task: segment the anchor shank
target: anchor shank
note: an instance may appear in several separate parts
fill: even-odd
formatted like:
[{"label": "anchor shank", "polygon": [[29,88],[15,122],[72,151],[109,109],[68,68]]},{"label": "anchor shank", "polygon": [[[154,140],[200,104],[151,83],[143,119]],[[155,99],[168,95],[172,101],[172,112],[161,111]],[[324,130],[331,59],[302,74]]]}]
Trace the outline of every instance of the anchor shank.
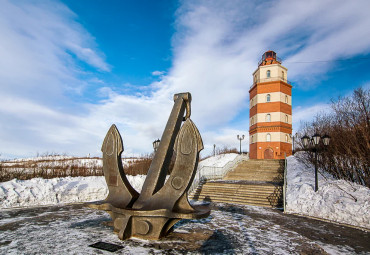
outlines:
[{"label": "anchor shank", "polygon": [[[144,206],[144,202],[162,187],[164,183],[171,159],[173,153],[173,149],[176,137],[179,131],[186,107],[189,106],[191,99],[190,93],[179,93],[174,96],[174,100],[175,102],[166,126],[164,131],[157,151],[154,156],[153,160],[149,168],[148,172],[147,177],[144,182],[141,194],[138,199],[133,206],[134,209],[139,209]],[[189,117],[190,113],[189,111],[186,116]]]}]

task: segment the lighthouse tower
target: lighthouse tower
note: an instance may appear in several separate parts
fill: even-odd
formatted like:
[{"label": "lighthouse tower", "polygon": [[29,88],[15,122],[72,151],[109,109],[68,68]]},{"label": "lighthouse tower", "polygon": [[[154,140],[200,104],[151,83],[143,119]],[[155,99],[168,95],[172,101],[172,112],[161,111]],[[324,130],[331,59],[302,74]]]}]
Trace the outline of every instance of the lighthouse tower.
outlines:
[{"label": "lighthouse tower", "polygon": [[292,122],[291,91],[292,87],[287,80],[287,68],[281,65],[281,61],[276,55],[275,51],[267,51],[262,55],[262,59],[259,61],[257,70],[253,74],[253,84],[249,90],[250,98],[250,118],[249,122],[250,126],[249,132],[250,154],[250,159],[283,159],[285,154],[287,156],[292,155],[291,137],[292,131]]}]

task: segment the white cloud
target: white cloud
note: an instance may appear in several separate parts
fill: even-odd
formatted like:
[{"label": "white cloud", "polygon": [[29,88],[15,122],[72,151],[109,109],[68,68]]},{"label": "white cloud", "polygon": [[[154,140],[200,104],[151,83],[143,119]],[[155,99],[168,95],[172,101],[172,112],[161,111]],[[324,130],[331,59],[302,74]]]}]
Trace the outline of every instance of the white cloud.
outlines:
[{"label": "white cloud", "polygon": [[[100,145],[110,125],[116,123],[122,135],[127,153],[151,152],[151,142],[161,136],[173,104],[173,94],[188,91],[192,93],[192,118],[199,128],[207,150],[212,149],[213,144],[238,147],[237,134],[247,134],[243,147],[248,146],[248,120],[236,127],[231,122],[248,110],[248,91],[252,81],[252,74],[262,53],[269,49],[277,51],[278,55],[285,57],[289,77],[298,80],[303,78],[318,77],[326,73],[331,64],[308,63],[303,65],[288,64],[299,61],[316,60],[350,57],[370,51],[370,36],[367,32],[370,17],[367,12],[369,1],[312,1],[306,2],[281,0],[264,2],[242,1],[184,1],[176,14],[176,32],[173,38],[173,65],[166,74],[156,70],[151,75],[160,75],[160,80],[145,88],[129,86],[130,92],[125,93],[114,91],[106,86],[100,90],[104,99],[94,104],[74,102],[63,93],[67,90],[83,93],[88,81],[94,83],[94,78],[83,80],[78,78],[81,73],[74,58],[78,58],[101,71],[109,71],[110,67],[98,50],[91,35],[74,21],[75,15],[65,6],[55,2],[39,5],[32,3],[3,1],[0,13],[0,33],[8,35],[0,41],[0,56],[1,98],[7,98],[2,105],[0,115],[2,147],[0,153],[5,151],[10,155],[30,155],[49,150],[76,154],[99,153]],[[324,103],[307,108],[295,107],[293,117],[294,125],[326,107]]]},{"label": "white cloud", "polygon": [[165,74],[165,72],[163,71],[153,71],[152,74],[154,76],[161,76]]},{"label": "white cloud", "polygon": [[320,103],[307,107],[302,107],[300,106],[293,108],[293,114],[292,112],[293,120],[293,126],[294,132],[298,131],[302,123],[311,121],[319,114],[329,113],[331,111],[330,104]]},{"label": "white cloud", "polygon": [[98,53],[91,49],[94,45],[93,39],[79,24],[74,21],[75,15],[63,5],[56,2],[45,1],[40,3],[21,1],[2,1],[0,11],[0,33],[4,35],[0,41],[0,65],[1,89],[2,95],[9,93],[47,102],[51,99],[61,99],[65,90],[78,88],[84,85],[81,80],[76,78],[80,71],[74,60],[76,57],[92,66],[105,71],[109,70],[109,66]]},{"label": "white cloud", "polygon": [[214,143],[218,149],[222,149],[223,147],[236,148],[238,151],[240,147],[240,143],[236,136],[238,135],[242,136],[244,134],[245,136],[241,143],[242,145],[242,151],[249,151],[249,136],[245,129],[224,128],[213,131],[207,131],[202,134],[203,139],[208,142],[205,145],[204,151],[201,155],[209,155],[213,150]]},{"label": "white cloud", "polygon": [[55,2],[1,1],[0,16],[0,32],[2,36],[0,42],[0,133],[1,140],[0,149],[1,155],[33,155],[38,151],[81,152],[80,143],[86,142],[89,138],[84,136],[84,129],[75,129],[80,116],[76,112],[86,112],[87,108],[72,101],[66,94],[81,94],[87,83],[79,78],[81,74],[81,70],[76,63],[75,59],[79,59],[100,70],[109,71],[109,66],[104,60],[103,55],[94,49],[95,45],[92,37],[75,20],[75,14],[62,4]]}]

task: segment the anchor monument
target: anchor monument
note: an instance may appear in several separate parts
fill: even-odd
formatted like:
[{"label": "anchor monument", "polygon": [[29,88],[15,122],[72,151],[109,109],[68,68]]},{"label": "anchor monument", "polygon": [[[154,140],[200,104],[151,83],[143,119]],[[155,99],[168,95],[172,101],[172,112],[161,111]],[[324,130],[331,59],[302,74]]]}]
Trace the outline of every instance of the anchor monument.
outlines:
[{"label": "anchor monument", "polygon": [[[210,210],[193,206],[188,201],[187,194],[195,175],[199,159],[199,153],[203,148],[203,143],[198,130],[190,118],[191,110],[191,93],[180,93],[174,95],[174,105],[164,131],[157,151],[154,156],[140,194],[130,185],[124,172],[120,155],[123,151],[123,145],[121,136],[115,125],[111,126],[105,138],[101,149],[103,154],[103,170],[109,193],[105,200],[92,203],[89,207],[106,211],[110,214],[115,231],[120,239],[124,240],[133,237],[157,240],[170,232],[175,223],[182,219],[195,219],[208,217]],[[165,181],[173,152],[177,155],[171,176]]]}]

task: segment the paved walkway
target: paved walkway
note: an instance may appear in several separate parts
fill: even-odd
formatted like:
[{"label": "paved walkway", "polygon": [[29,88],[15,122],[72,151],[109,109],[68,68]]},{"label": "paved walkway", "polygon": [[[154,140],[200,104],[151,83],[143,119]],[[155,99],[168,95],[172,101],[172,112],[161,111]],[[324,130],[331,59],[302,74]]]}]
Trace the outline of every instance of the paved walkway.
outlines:
[{"label": "paved walkway", "polygon": [[80,205],[71,205],[7,210],[0,211],[0,254],[113,254],[87,246],[99,241],[103,241],[124,246],[115,254],[278,254],[370,254],[370,233],[333,224],[291,215],[287,215],[272,209],[249,206],[238,206],[223,204],[212,205],[212,213],[207,219],[197,220],[183,220],[176,224],[173,232],[167,237],[159,241],[148,241],[136,240],[120,241],[111,228],[101,223],[110,219],[106,212],[91,210]]}]

